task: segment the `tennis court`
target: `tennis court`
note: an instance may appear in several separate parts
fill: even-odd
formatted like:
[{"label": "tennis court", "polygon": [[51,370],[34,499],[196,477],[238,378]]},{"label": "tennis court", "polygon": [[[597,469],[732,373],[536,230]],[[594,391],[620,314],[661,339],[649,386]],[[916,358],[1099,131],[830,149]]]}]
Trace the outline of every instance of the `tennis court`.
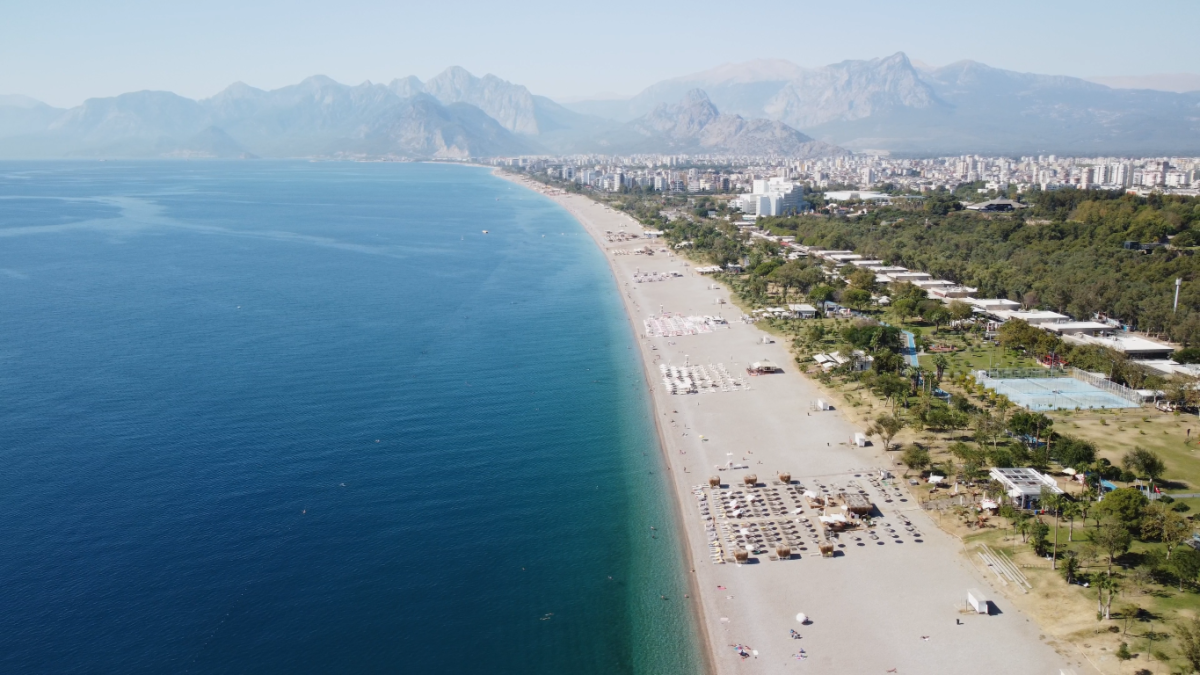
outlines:
[{"label": "tennis court", "polygon": [[985,378],[980,381],[984,386],[1006,396],[1014,403],[1033,411],[1046,411],[1060,409],[1121,408],[1135,408],[1140,406],[1114,394],[1082,381],[1068,377],[1057,378],[1027,378],[999,379]]}]

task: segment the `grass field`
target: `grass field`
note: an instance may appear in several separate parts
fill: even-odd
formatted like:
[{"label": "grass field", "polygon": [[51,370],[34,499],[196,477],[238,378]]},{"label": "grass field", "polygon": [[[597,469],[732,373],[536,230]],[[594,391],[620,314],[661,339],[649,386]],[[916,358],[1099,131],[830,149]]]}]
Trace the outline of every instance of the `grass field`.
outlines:
[{"label": "grass field", "polygon": [[1157,452],[1166,464],[1164,492],[1200,492],[1200,447],[1196,444],[1200,437],[1200,419],[1189,415],[1166,414],[1149,407],[1140,409],[1077,412],[1063,411],[1049,415],[1055,422],[1055,431],[1090,441],[1096,445],[1099,455],[1118,465],[1122,456],[1134,447],[1140,447]]}]

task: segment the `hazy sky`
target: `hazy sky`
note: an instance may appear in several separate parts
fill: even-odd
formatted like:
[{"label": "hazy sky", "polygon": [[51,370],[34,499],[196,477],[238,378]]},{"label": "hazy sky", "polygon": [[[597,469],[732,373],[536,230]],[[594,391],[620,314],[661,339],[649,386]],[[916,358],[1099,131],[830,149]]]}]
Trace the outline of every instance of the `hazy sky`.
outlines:
[{"label": "hazy sky", "polygon": [[319,72],[346,83],[383,82],[412,73],[425,80],[450,65],[460,65],[479,75],[490,72],[551,97],[576,97],[608,92],[631,94],[659,80],[730,62],[781,57],[808,67],[905,51],[910,57],[936,66],[966,58],[1013,70],[1084,76],[1200,72],[1200,52],[1194,39],[1200,15],[1198,0],[1159,0],[1150,12],[1124,1],[1026,0],[968,3],[963,0],[731,2],[557,1],[479,2],[428,0],[417,3],[362,0],[310,1],[205,0],[196,2],[109,0],[87,2],[0,0],[0,93],[25,94],[59,106],[75,105],[86,98],[143,89],[164,89],[200,99],[238,80],[264,89],[282,86]]}]

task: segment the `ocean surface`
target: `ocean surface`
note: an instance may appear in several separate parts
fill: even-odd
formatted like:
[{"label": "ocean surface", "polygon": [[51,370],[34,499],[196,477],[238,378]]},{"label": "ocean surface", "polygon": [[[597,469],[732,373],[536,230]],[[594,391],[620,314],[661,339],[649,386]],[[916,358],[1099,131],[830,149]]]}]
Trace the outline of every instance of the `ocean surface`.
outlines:
[{"label": "ocean surface", "polygon": [[702,669],[663,467],[632,334],[602,255],[577,223],[555,203],[470,166],[281,162],[91,162],[0,164],[0,673],[694,673]]}]

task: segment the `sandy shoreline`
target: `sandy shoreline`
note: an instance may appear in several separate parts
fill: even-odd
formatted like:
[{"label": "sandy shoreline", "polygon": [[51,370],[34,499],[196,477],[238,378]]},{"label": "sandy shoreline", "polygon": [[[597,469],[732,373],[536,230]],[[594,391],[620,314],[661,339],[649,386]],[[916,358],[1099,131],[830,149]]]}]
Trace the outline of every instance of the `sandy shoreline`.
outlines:
[{"label": "sandy shoreline", "polygon": [[[661,444],[675,490],[678,526],[683,528],[692,597],[683,601],[693,603],[710,667],[716,673],[772,673],[807,668],[824,673],[952,673],[992,666],[1049,674],[1069,667],[1079,673],[1095,672],[1068,647],[1059,655],[978,569],[963,562],[960,541],[940,531],[905,492],[871,485],[872,469],[894,463],[875,448],[858,448],[847,441],[859,429],[839,412],[813,412],[810,404],[822,395],[795,367],[785,345],[761,343],[765,333],[740,321],[727,290],[692,272],[686,259],[666,254],[631,255],[632,249],[655,244],[644,238],[622,243],[607,241],[605,231],[641,234],[642,228],[633,218],[580,195],[565,194],[517,176],[496,172],[498,176],[547,195],[577,219],[605,254],[638,340]],[[728,524],[713,509],[707,522],[695,490],[715,474],[727,485],[737,486],[745,473],[755,473],[767,489],[787,490],[774,479],[784,470],[806,486],[863,487],[884,515],[877,540],[855,532],[841,535],[837,558],[822,558],[804,530],[806,548],[788,561],[771,560],[765,553],[746,565],[714,564],[710,558],[708,526]],[[784,367],[784,374],[744,379],[749,389],[672,396],[661,383],[659,364],[719,367],[744,378],[746,363],[766,358]],[[722,314],[730,323],[703,334],[666,337],[647,336],[643,321],[661,310],[686,316]],[[992,617],[961,613],[968,588],[982,589],[997,605]],[[660,282],[632,283],[635,272],[682,273]],[[743,660],[732,647],[743,644],[755,653]],[[801,627],[794,618],[798,611],[812,617],[812,623]],[[746,469],[716,471],[731,459]],[[816,522],[816,513],[807,507],[802,515]],[[803,636],[797,640],[788,635],[793,628]]]}]

